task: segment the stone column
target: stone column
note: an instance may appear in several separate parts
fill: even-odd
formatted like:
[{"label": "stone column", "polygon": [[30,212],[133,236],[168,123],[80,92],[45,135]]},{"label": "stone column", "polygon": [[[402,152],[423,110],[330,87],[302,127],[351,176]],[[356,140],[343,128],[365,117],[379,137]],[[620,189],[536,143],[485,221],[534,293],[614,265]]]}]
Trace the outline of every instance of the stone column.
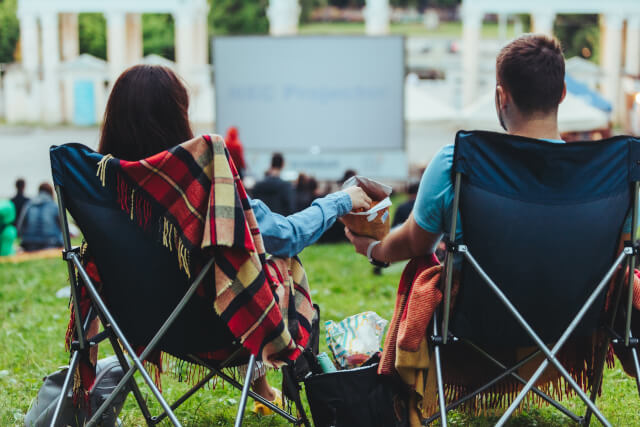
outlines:
[{"label": "stone column", "polygon": [[186,75],[192,67],[194,63],[194,38],[195,28],[193,24],[194,20],[194,16],[190,13],[184,10],[173,14],[175,26],[175,56],[178,70],[186,79]]},{"label": "stone column", "polygon": [[532,15],[533,27],[533,32],[536,33],[549,35],[553,35],[553,26],[555,18],[555,14],[549,10],[544,12],[537,12]]},{"label": "stone column", "polygon": [[626,40],[625,63],[625,73],[636,77],[640,76],[640,15],[632,15],[627,19]]},{"label": "stone column", "polygon": [[24,13],[19,16],[20,26],[20,36],[21,56],[22,66],[28,74],[33,75],[38,71],[39,62],[39,35],[36,15],[31,13]]},{"label": "stone column", "polygon": [[505,13],[501,13],[499,14],[498,15],[498,36],[499,40],[503,41],[507,40],[508,22],[508,15]]},{"label": "stone column", "polygon": [[208,24],[207,20],[208,12],[208,8],[196,14],[194,25],[195,25],[195,45],[194,60],[197,65],[204,65],[209,64],[209,48],[210,42],[208,32]]},{"label": "stone column", "polygon": [[269,31],[272,36],[294,35],[298,33],[298,25],[301,9],[297,0],[269,0],[269,4],[267,8],[267,16],[269,20]]},{"label": "stone column", "polygon": [[113,84],[118,77],[126,67],[127,61],[127,50],[126,27],[126,16],[124,12],[113,11],[105,14],[107,30],[107,59],[109,67],[109,72],[111,84]]},{"label": "stone column", "polygon": [[619,118],[618,114],[619,110],[618,106],[619,102],[620,80],[622,57],[622,38],[623,18],[621,13],[611,13],[604,16],[604,30],[602,33],[604,45],[602,62],[603,78],[601,88],[604,97],[612,103],[613,109],[613,119],[615,120]]},{"label": "stone column", "polygon": [[62,108],[62,93],[58,73],[60,57],[59,19],[57,13],[47,13],[41,15],[41,27],[43,66],[43,112],[42,120],[46,123],[54,124],[61,122],[62,116],[61,112]]},{"label": "stone column", "polygon": [[60,14],[61,44],[62,61],[74,60],[79,54],[79,45],[78,22],[78,15],[75,13],[66,13]]},{"label": "stone column", "polygon": [[390,8],[388,0],[366,0],[366,4],[364,8],[363,13],[365,20],[365,33],[368,35],[385,35],[389,33]]},{"label": "stone column", "polygon": [[463,75],[462,100],[462,105],[466,106],[475,101],[478,82],[479,54],[479,47],[481,36],[481,30],[483,15],[480,11],[470,10],[463,10],[462,16],[463,20],[462,51],[462,71]]},{"label": "stone column", "polygon": [[126,41],[127,45],[125,58],[127,66],[133,65],[140,62],[143,56],[143,39],[141,15],[140,13],[128,13],[126,16]]}]

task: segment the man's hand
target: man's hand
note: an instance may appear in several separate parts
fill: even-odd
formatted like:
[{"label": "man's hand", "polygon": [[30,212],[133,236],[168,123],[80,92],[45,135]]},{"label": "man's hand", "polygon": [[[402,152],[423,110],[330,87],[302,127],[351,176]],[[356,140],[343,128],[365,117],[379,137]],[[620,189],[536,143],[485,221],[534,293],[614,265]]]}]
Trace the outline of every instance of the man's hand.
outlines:
[{"label": "man's hand", "polygon": [[356,186],[352,186],[347,188],[343,190],[350,196],[352,204],[352,211],[363,208],[368,211],[372,202],[371,198],[366,194],[362,188]]},{"label": "man's hand", "polygon": [[[433,253],[441,237],[441,234],[432,233],[421,228],[416,222],[412,213],[404,224],[397,227],[377,245],[373,247],[371,257],[380,262],[394,262],[428,254]],[[376,239],[355,235],[349,230],[345,228],[345,234],[349,240],[354,246],[356,252],[366,256],[368,247]]]},{"label": "man's hand", "polygon": [[356,252],[362,255],[366,256],[368,247],[371,243],[375,241],[375,239],[369,237],[359,236],[352,233],[349,229],[345,227],[345,234],[350,242],[354,245]]}]

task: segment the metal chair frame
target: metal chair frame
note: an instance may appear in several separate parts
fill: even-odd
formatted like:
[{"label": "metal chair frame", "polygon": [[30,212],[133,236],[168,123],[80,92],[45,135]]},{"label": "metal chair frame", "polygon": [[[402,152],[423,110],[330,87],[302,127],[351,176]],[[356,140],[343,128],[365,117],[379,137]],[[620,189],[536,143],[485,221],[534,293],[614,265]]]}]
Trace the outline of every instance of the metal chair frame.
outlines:
[{"label": "metal chair frame", "polygon": [[[238,343],[234,343],[238,348],[233,354],[218,366],[213,366],[194,356],[190,356],[192,362],[207,367],[211,371],[200,381],[170,405],[163,396],[144,367],[142,362],[156,346],[193,295],[208,271],[213,267],[214,259],[209,260],[191,284],[183,297],[140,355],[137,355],[108,309],[81,263],[78,247],[71,247],[66,210],[62,188],[55,186],[62,228],[64,245],[63,260],[67,261],[71,291],[71,302],[75,317],[75,326],[78,339],[71,344],[72,354],[68,371],[53,416],[51,427],[60,426],[59,421],[63,399],[67,395],[79,358],[80,353],[108,338],[125,374],[111,394],[93,414],[87,423],[87,427],[94,427],[102,414],[126,386],[130,387],[148,426],[155,426],[167,417],[176,426],[182,426],[174,412],[177,408],[215,376],[219,377],[241,392],[241,398],[235,420],[235,427],[241,427],[248,396],[260,402],[294,425],[303,425],[311,427],[299,397],[294,400],[299,416],[295,417],[249,389],[257,357],[250,354],[244,384],[239,383],[221,370],[228,366],[242,349]],[[153,416],[133,376],[138,370],[144,381],[164,411],[160,415]],[[86,287],[92,303],[86,318],[82,319],[79,307],[78,295],[82,286]],[[91,310],[95,310],[105,330],[93,337],[87,337]],[[132,365],[125,355],[125,351],[134,364]],[[80,279],[76,280],[76,270]]]},{"label": "metal chair frame", "polygon": [[[639,340],[633,337],[631,326],[634,275],[629,273],[624,336],[617,335],[613,330],[615,319],[622,296],[624,273],[618,283],[611,317],[606,324],[607,338],[597,356],[596,367],[593,373],[591,395],[587,396],[557,359],[556,355],[574,331],[595,300],[607,287],[619,267],[624,264],[632,273],[636,266],[640,245],[634,235],[633,241],[625,242],[623,249],[605,275],[587,299],[561,336],[550,350],[491,278],[478,263],[466,245],[448,242],[444,271],[444,301],[441,309],[443,317],[440,326],[436,313],[433,318],[433,335],[428,338],[434,350],[439,411],[422,423],[427,425],[440,418],[442,426],[447,427],[447,412],[461,405],[506,377],[511,376],[524,385],[521,391],[497,422],[495,426],[503,426],[530,391],[534,393],[577,423],[584,425],[590,425],[592,413],[605,426],[612,426],[595,404],[601,386],[606,356],[610,342],[617,344],[624,344],[631,352],[636,373],[636,384],[640,395],[640,364],[637,351]],[[453,256],[456,252],[461,254],[480,276],[537,346],[538,350],[529,355],[513,366],[507,367],[477,345],[467,340],[461,340],[449,331],[449,317],[451,305],[451,293],[453,274]],[[447,405],[445,401],[440,347],[459,340],[466,343],[498,367],[504,370],[500,375],[457,401]],[[585,416],[577,415],[534,386],[536,382],[550,363],[556,368],[565,380],[587,406]],[[456,171],[450,237],[455,236],[460,199],[461,173]],[[545,359],[528,381],[517,375],[516,370],[540,354],[544,354]],[[632,231],[638,228],[638,205],[640,182],[633,182]]]}]

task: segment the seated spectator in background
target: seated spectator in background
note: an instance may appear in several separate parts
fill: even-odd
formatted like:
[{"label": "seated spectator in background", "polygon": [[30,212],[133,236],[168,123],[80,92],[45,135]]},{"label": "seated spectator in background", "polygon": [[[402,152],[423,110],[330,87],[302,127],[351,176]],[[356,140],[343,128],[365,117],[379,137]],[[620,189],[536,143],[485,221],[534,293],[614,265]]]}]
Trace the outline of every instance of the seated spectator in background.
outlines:
[{"label": "seated spectator in background", "polygon": [[13,225],[17,225],[17,221],[20,216],[25,205],[30,199],[24,196],[25,183],[25,179],[19,178],[15,183],[16,191],[16,195],[10,200],[14,204],[15,210],[15,217]]},{"label": "seated spectator in background", "polygon": [[317,192],[318,184],[316,180],[312,177],[307,176],[304,173],[300,173],[297,180],[295,192],[296,206],[296,211],[300,211],[310,206],[313,201],[317,196]]},{"label": "seated spectator in background", "polygon": [[392,228],[402,224],[408,219],[413,209],[418,190],[419,184],[418,182],[409,185],[407,192],[410,198],[405,202],[398,206],[395,212],[393,221],[391,226]]},{"label": "seated spectator in background", "polygon": [[264,179],[256,184],[252,192],[252,197],[260,200],[266,204],[271,211],[286,216],[295,212],[295,204],[293,188],[290,183],[280,178],[280,175],[284,166],[284,159],[282,153],[274,153],[271,162],[271,167],[266,173]]},{"label": "seated spectator in background", "polygon": [[356,171],[352,169],[347,169],[344,173],[342,178],[338,183],[340,186],[346,181],[350,178],[357,175]]},{"label": "seated spectator in background", "polygon": [[238,131],[236,127],[233,126],[228,129],[225,139],[225,142],[230,155],[239,174],[241,179],[244,178],[245,171],[246,167],[244,156],[243,146],[238,136]]},{"label": "seated spectator in background", "polygon": [[14,224],[16,216],[16,210],[13,203],[9,200],[0,200],[0,256],[6,256],[15,254],[14,245],[15,240],[17,237],[17,233]]},{"label": "seated spectator in background", "polygon": [[47,183],[43,183],[39,186],[38,195],[27,203],[18,221],[18,234],[21,238],[21,245],[25,251],[33,251],[55,247],[62,247],[63,243],[58,206],[54,200],[54,194],[52,186]]}]

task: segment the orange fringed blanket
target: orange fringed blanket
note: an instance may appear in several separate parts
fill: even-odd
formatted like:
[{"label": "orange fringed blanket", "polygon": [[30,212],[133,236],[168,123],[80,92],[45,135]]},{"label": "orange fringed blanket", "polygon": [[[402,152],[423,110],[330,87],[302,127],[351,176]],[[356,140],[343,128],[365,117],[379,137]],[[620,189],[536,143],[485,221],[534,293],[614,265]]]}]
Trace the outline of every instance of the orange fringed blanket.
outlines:
[{"label": "orange fringed blanket", "polygon": [[[440,281],[442,267],[434,256],[430,256],[411,260],[403,272],[399,285],[394,313],[386,338],[378,373],[382,375],[397,375],[415,392],[411,402],[422,401],[412,406],[413,413],[412,422],[428,416],[437,410],[436,386],[434,371],[430,369],[431,356],[427,341],[429,333],[428,328],[434,312],[442,300]],[[443,377],[447,402],[452,402],[475,390],[500,374],[501,370],[477,352],[464,344],[452,344],[442,348],[443,368]],[[571,339],[557,356],[583,390],[591,389],[590,375],[596,363],[596,350],[605,337],[600,332],[591,337]],[[507,377],[474,399],[467,402],[462,408],[472,413],[489,412],[506,408],[513,400],[521,388],[521,384],[512,377]],[[554,368],[548,368],[537,384],[538,388],[555,398],[574,394]],[[533,352],[536,348],[486,348],[486,350],[508,367],[514,365],[521,359]],[[535,358],[516,372],[527,380],[543,360],[541,356]],[[640,311],[640,273],[636,269],[635,274],[633,306]],[[624,365],[627,352],[623,348],[615,350]],[[606,356],[609,367],[613,365],[613,352],[611,348]],[[543,403],[537,395],[529,395],[532,402],[539,404]],[[455,280],[451,295],[456,295],[458,286]],[[634,317],[640,328],[640,314]]]}]

